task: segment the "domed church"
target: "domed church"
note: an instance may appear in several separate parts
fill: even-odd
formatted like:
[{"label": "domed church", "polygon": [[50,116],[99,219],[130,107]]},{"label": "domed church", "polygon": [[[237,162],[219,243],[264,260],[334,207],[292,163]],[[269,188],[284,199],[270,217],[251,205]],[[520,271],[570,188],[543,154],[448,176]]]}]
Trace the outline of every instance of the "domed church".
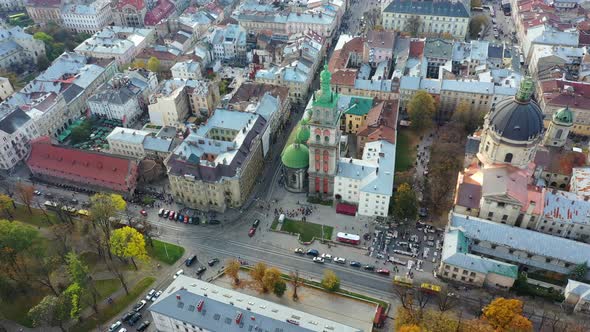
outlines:
[{"label": "domed church", "polygon": [[500,164],[512,165],[521,168],[526,168],[534,159],[537,149],[543,138],[543,116],[540,108],[536,102],[531,99],[533,94],[534,84],[530,78],[524,78],[516,95],[512,98],[504,99],[497,103],[485,117],[479,148],[478,157],[485,167]]},{"label": "domed church", "polygon": [[285,185],[286,189],[292,192],[307,192],[307,171],[309,164],[309,149],[305,144],[309,139],[310,133],[306,118],[300,121],[300,127],[298,128],[294,142],[285,148],[281,156],[281,160],[285,168],[286,174]]}]

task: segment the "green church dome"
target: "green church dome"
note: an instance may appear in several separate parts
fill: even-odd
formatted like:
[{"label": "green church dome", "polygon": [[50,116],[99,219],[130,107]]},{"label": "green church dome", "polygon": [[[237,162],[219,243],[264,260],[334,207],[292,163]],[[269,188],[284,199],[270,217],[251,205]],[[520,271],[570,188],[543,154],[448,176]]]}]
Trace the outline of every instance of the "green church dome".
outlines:
[{"label": "green church dome", "polygon": [[296,142],[304,144],[309,140],[310,136],[310,130],[308,126],[303,124],[299,127],[296,138]]},{"label": "green church dome", "polygon": [[284,150],[282,155],[281,160],[284,165],[289,168],[296,169],[307,168],[309,164],[309,151],[306,145],[300,144],[295,143],[290,145]]},{"label": "green church dome", "polygon": [[571,110],[570,111],[568,107],[561,109],[555,113],[554,112],[553,119],[554,121],[559,122],[565,124],[573,124],[573,114]]}]

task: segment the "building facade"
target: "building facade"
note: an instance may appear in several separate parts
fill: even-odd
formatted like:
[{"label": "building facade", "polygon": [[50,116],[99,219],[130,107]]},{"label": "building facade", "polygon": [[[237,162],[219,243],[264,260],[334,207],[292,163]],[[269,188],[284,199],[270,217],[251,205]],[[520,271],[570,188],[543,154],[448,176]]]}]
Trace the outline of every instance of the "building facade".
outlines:
[{"label": "building facade", "polygon": [[151,123],[160,126],[171,126],[175,127],[181,125],[190,113],[190,108],[187,93],[187,87],[186,82],[179,80],[169,80],[161,83],[158,91],[149,97],[149,101],[148,110]]},{"label": "building facade", "polygon": [[110,2],[105,0],[97,0],[89,4],[69,4],[64,6],[61,11],[63,26],[72,31],[80,33],[87,33],[91,34],[95,33],[113,22]]}]

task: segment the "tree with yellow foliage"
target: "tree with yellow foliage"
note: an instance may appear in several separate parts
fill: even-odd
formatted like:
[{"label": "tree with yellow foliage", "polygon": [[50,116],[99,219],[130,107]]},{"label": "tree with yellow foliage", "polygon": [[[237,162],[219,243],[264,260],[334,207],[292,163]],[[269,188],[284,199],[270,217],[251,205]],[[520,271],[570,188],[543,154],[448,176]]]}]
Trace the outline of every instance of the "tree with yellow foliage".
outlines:
[{"label": "tree with yellow foliage", "polygon": [[[93,222],[92,224],[94,228],[99,228],[103,236],[102,242],[106,247],[106,251],[111,258],[110,242],[111,234],[114,224],[112,218],[116,216],[119,211],[123,211],[126,207],[126,203],[122,196],[117,194],[108,194],[101,193],[93,195],[90,199],[90,214]],[[103,253],[99,252],[100,256]]]},{"label": "tree with yellow foliage", "polygon": [[325,270],[324,271],[324,275],[322,281],[321,279],[321,284],[323,288],[329,291],[336,291],[339,289],[340,285],[340,278],[331,270],[327,269]]},{"label": "tree with yellow foliage", "polygon": [[400,332],[422,332],[421,328],[417,325],[410,324],[408,325],[404,325],[400,327],[397,331]]},{"label": "tree with yellow foliage", "polygon": [[506,299],[502,297],[495,299],[483,309],[483,318],[493,327],[498,331],[533,331],[532,324],[526,317],[522,316],[523,309],[523,305],[522,301],[515,299]]},{"label": "tree with yellow foliage", "polygon": [[8,217],[12,218],[13,217],[11,211],[14,205],[13,206],[13,201],[11,197],[5,194],[0,194],[0,209],[4,211]]},{"label": "tree with yellow foliage", "polygon": [[240,262],[238,260],[234,259],[230,259],[226,261],[225,268],[225,274],[226,274],[233,279],[235,285],[238,285],[240,281],[239,278],[239,273],[241,266]]},{"label": "tree with yellow foliage", "polygon": [[262,290],[263,292],[267,292],[270,290],[274,290],[275,286],[275,284],[282,280],[281,277],[281,273],[279,269],[275,267],[272,267],[265,270],[264,275],[262,279]]},{"label": "tree with yellow foliage", "polygon": [[261,262],[260,262],[256,264],[255,264],[251,271],[249,273],[253,281],[258,285],[260,289],[264,291],[264,287],[263,280],[265,273],[268,268],[268,267],[265,263]]},{"label": "tree with yellow foliage", "polygon": [[110,249],[113,254],[119,257],[130,259],[137,271],[138,269],[135,260],[136,259],[143,261],[149,260],[148,259],[147,251],[145,247],[145,241],[143,235],[133,228],[127,226],[122,228],[114,230],[110,239]]}]

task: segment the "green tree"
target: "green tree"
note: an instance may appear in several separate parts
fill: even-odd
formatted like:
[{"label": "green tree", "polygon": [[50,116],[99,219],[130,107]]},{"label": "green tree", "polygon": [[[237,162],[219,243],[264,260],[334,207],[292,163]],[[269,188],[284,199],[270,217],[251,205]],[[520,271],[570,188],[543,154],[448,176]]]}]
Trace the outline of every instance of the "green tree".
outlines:
[{"label": "green tree", "polygon": [[469,104],[465,102],[461,102],[457,107],[453,114],[452,119],[456,123],[464,128],[466,133],[471,133],[483,124],[484,117],[485,113],[471,108]]},{"label": "green tree", "polygon": [[54,42],[54,38],[46,33],[41,31],[33,34],[33,38],[39,40],[40,40],[46,43],[52,43]]},{"label": "green tree", "polygon": [[473,17],[472,17],[470,22],[469,25],[469,34],[472,40],[473,39],[478,39],[481,31],[482,34],[486,32],[489,25],[489,19],[484,15],[477,15]]},{"label": "green tree", "polygon": [[570,278],[574,280],[580,281],[584,281],[586,279],[586,275],[588,271],[588,267],[586,263],[582,263],[578,264],[574,267],[570,273]]},{"label": "green tree", "polygon": [[394,195],[394,215],[400,220],[408,219],[409,220],[413,220],[417,217],[418,207],[418,201],[415,193],[412,189],[409,184],[403,182],[397,189]]},{"label": "green tree", "polygon": [[122,228],[114,230],[110,239],[111,246],[111,252],[115,255],[119,257],[131,259],[132,262],[136,270],[138,270],[135,260],[136,259],[143,261],[147,261],[148,259],[147,251],[145,247],[145,240],[142,234],[135,229],[127,226]]},{"label": "green tree", "polygon": [[421,18],[418,16],[413,16],[407,20],[405,28],[406,32],[410,33],[412,37],[418,37],[418,36],[422,22]]},{"label": "green tree", "polygon": [[68,321],[70,317],[70,309],[67,302],[63,298],[52,295],[48,295],[41,300],[42,301],[28,311],[28,315],[33,323],[33,326],[45,326],[58,327],[65,332],[64,323]]},{"label": "green tree", "polygon": [[29,279],[29,274],[26,265],[26,258],[29,253],[33,251],[38,240],[39,234],[37,230],[27,225],[19,223],[14,223],[4,220],[0,220],[0,271],[3,271],[6,276],[15,281],[23,281]]},{"label": "green tree", "polygon": [[160,61],[158,58],[154,57],[150,57],[147,62],[147,69],[153,72],[157,72],[156,73],[160,71]]},{"label": "green tree", "polygon": [[338,290],[340,286],[340,279],[332,270],[326,269],[324,272],[323,279],[321,280],[321,284],[323,288],[329,291],[333,292]]},{"label": "green tree", "polygon": [[228,83],[227,81],[222,79],[219,84],[219,91],[221,96],[222,96],[226,95],[229,91],[228,90]]},{"label": "green tree", "polygon": [[81,288],[80,293],[83,300],[88,301],[88,305],[92,306],[95,312],[98,312],[98,303],[100,299],[100,295],[96,286],[95,281],[90,275],[88,266],[81,260],[80,256],[73,252],[66,253],[66,268],[71,284],[76,284]]},{"label": "green tree", "polygon": [[83,291],[82,287],[78,283],[74,283],[69,285],[67,289],[63,292],[62,297],[64,297],[64,300],[68,302],[68,306],[70,310],[69,315],[70,313],[70,318],[74,319],[78,319],[80,316],[81,308],[81,304],[80,302]]},{"label": "green tree", "polygon": [[53,283],[53,275],[55,271],[60,267],[60,258],[57,256],[53,256],[45,257],[44,253],[38,251],[37,249],[37,253],[33,254],[31,258],[35,262],[32,265],[32,274],[37,282],[41,285],[47,288],[52,291],[54,295],[59,296],[59,291]]},{"label": "green tree", "polygon": [[46,55],[42,54],[44,55],[39,55],[37,59],[37,63],[38,69],[42,71],[47,69],[48,68],[50,64],[49,60]]},{"label": "green tree", "polygon": [[432,127],[434,123],[433,121],[436,111],[436,107],[434,99],[428,92],[421,90],[416,92],[408,104],[407,109],[408,113],[411,123],[412,128],[418,131],[422,131]]},{"label": "green tree", "polygon": [[75,127],[71,130],[71,133],[70,138],[72,143],[75,144],[88,140],[92,132],[92,125],[90,120],[85,120],[79,125]]},{"label": "green tree", "polygon": [[281,297],[282,297],[286,290],[287,286],[285,281],[281,279],[274,284],[273,292],[276,296]]}]

